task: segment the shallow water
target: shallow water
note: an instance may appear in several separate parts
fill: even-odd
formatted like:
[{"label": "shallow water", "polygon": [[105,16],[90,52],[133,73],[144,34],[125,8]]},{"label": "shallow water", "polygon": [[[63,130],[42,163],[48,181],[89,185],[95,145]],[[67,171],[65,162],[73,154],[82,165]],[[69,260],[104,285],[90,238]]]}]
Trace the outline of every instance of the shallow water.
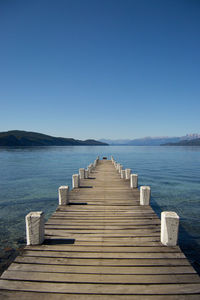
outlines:
[{"label": "shallow water", "polygon": [[181,223],[180,229],[179,242],[184,251],[197,269],[200,265],[200,167],[200,147],[171,147],[109,146],[69,146],[65,147],[37,147],[15,148],[0,148],[0,239],[1,251],[7,246],[17,248],[25,242],[25,215],[31,211],[44,210],[47,219],[53,213],[58,204],[57,188],[61,185],[69,185],[71,188],[71,178],[72,174],[77,173],[79,168],[85,167],[95,159],[97,155],[110,157],[111,155],[126,168],[131,168],[133,173],[139,174],[139,185],[150,185],[152,193],[151,204],[157,214],[164,210],[169,210],[176,211],[180,217]]}]

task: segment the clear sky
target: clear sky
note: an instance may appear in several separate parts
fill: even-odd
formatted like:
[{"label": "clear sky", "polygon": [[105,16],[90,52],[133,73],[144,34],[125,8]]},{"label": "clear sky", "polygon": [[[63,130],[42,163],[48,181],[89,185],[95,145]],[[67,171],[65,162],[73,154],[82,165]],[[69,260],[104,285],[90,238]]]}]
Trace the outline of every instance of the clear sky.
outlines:
[{"label": "clear sky", "polygon": [[194,0],[16,0],[0,0],[0,132],[14,129],[35,131],[57,136],[72,137],[81,139],[92,138],[135,138],[147,136],[179,136],[194,132],[200,133],[200,0]]}]

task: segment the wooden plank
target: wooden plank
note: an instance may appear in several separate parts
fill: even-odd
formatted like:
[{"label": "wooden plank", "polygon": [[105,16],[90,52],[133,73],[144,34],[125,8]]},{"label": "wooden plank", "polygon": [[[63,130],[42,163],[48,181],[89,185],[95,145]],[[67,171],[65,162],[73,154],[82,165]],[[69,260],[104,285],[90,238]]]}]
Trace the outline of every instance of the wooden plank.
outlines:
[{"label": "wooden plank", "polygon": [[36,263],[56,265],[79,265],[96,266],[100,265],[105,266],[180,266],[186,266],[190,265],[190,264],[187,259],[182,258],[177,259],[175,258],[167,259],[169,258],[159,259],[149,259],[151,258],[143,259],[109,259],[105,259],[101,258],[101,259],[88,258],[56,257],[52,257],[24,256],[18,256],[15,260],[15,262],[30,263]]},{"label": "wooden plank", "polygon": [[155,252],[148,253],[150,252],[137,252],[133,253],[123,252],[115,252],[111,253],[107,252],[78,252],[56,251],[42,251],[38,250],[36,251],[26,250],[23,255],[25,256],[46,257],[57,257],[62,258],[60,257],[81,258],[95,258],[100,259],[98,258],[109,259],[144,259],[148,258],[155,259],[163,259],[167,258],[168,259],[172,258],[174,259],[185,258],[185,255],[181,252],[176,253],[176,252],[169,253],[161,252],[163,253],[158,252],[154,253]]},{"label": "wooden plank", "polygon": [[84,283],[86,284],[71,283],[67,283],[37,282],[22,281],[8,280],[0,280],[0,288],[18,291],[36,291],[41,292],[62,293],[98,294],[125,294],[123,295],[130,294],[140,295],[143,294],[157,294],[162,295],[171,294],[175,295],[190,294],[195,294],[200,293],[200,284],[170,284],[170,289],[168,284],[154,284],[148,285],[143,284],[137,285],[138,284],[131,285],[115,284],[92,284]]},{"label": "wooden plank", "polygon": [[149,275],[130,275],[132,274],[124,275],[122,274],[118,275],[114,274],[110,275],[106,274],[77,274],[69,273],[71,274],[65,273],[66,274],[56,272],[52,273],[53,272],[40,272],[18,271],[14,271],[8,270],[10,271],[5,271],[2,277],[4,279],[20,280],[31,281],[56,282],[64,282],[69,283],[73,282],[86,283],[98,283],[117,284],[115,283],[122,284],[151,284],[174,283],[172,284],[179,283],[199,283],[199,276],[196,274],[170,274],[160,275],[162,274],[157,275],[153,274]]},{"label": "wooden plank", "polygon": [[46,233],[46,236],[45,236],[47,240],[51,239],[53,240],[57,240],[61,241],[62,239],[66,241],[70,239],[74,240],[74,244],[80,241],[91,241],[91,242],[95,241],[100,241],[106,243],[114,242],[116,244],[125,244],[125,243],[133,245],[145,244],[145,246],[148,241],[150,245],[151,243],[149,242],[156,242],[160,243],[160,237],[158,236],[148,236],[138,237],[128,236],[130,237],[125,236],[121,236],[119,240],[119,236],[114,236],[116,237],[110,236],[109,236],[95,235],[97,236],[91,235],[82,234],[70,235],[65,234],[61,235],[55,235],[57,234],[51,235],[47,235]]},{"label": "wooden plank", "polygon": [[39,272],[57,272],[62,273],[95,274],[101,273],[102,274],[129,274],[197,274],[193,267],[189,265],[185,266],[153,266],[113,266],[102,266],[100,265],[96,266],[92,266],[60,265],[56,265],[46,264],[38,263],[32,264],[26,263],[14,262],[9,266],[8,270],[22,271]]},{"label": "wooden plank", "polygon": [[82,230],[80,233],[80,230],[75,231],[71,230],[46,229],[45,231],[46,235],[62,237],[69,238],[73,238],[75,239],[81,237],[87,236],[94,237],[121,238],[142,238],[157,237],[159,241],[160,235],[159,231],[150,231],[144,232],[141,230],[137,232],[131,231],[129,233],[119,232],[115,232],[111,231],[109,232],[105,231],[86,230]]},{"label": "wooden plank", "polygon": [[14,291],[9,291],[1,290],[0,293],[0,299],[8,299],[33,300],[37,299],[38,300],[66,300],[68,296],[71,300],[86,300],[84,299],[91,300],[189,300],[187,299],[194,300],[199,300],[199,295],[190,294],[184,295],[154,295],[113,295],[109,294],[111,295],[83,294],[72,294],[58,293],[60,294],[44,292],[46,293],[40,292],[36,292]]},{"label": "wooden plank", "polygon": [[[178,295],[161,295],[163,296],[157,295],[99,295],[93,294],[91,295],[87,294],[87,299],[90,300],[144,300],[150,300],[154,299],[159,300],[180,300],[180,296]],[[67,294],[60,293],[58,294],[44,293],[34,292],[30,292],[8,291],[3,291],[0,295],[3,295],[3,299],[16,299],[27,300],[27,294],[29,300],[35,299],[40,300],[66,300]],[[199,296],[198,295],[188,294],[187,296],[185,295],[181,295],[181,300],[199,300]],[[70,300],[84,300],[86,299],[86,295],[76,294],[70,294]]]},{"label": "wooden plank", "polygon": [[50,219],[46,224],[46,226],[58,225],[62,226],[63,225],[77,227],[81,225],[82,227],[83,225],[88,228],[91,227],[99,228],[98,227],[106,226],[106,229],[112,229],[116,229],[117,227],[124,228],[132,226],[137,226],[136,228],[139,226],[144,226],[149,225],[147,226],[154,225],[160,225],[160,221],[156,219],[152,220],[144,220],[130,221],[125,223],[125,221],[121,222],[109,223],[105,222],[95,221],[97,222],[88,222],[87,220],[81,221],[83,222],[76,220],[54,220]]},{"label": "wooden plank", "polygon": [[141,253],[145,252],[149,253],[153,252],[153,253],[157,252],[166,253],[176,252],[180,253],[181,251],[179,247],[178,246],[174,247],[169,247],[161,246],[153,247],[145,246],[147,247],[139,246],[138,247],[132,246],[125,246],[121,247],[117,246],[93,246],[89,245],[81,246],[75,244],[73,245],[64,245],[60,244],[62,245],[45,245],[27,246],[25,249],[35,251],[33,250],[47,251],[45,250],[52,251],[59,251],[88,252],[96,252],[96,253],[100,252],[104,252],[113,253],[118,252],[125,253],[123,252],[137,253]]},{"label": "wooden plank", "polygon": [[46,230],[56,230],[58,231],[63,230],[69,233],[95,233],[93,234],[100,233],[108,233],[106,234],[113,233],[117,234],[115,233],[123,234],[123,232],[126,234],[131,233],[131,235],[134,229],[136,233],[142,235],[142,233],[156,233],[160,232],[160,225],[155,225],[157,226],[146,224],[148,225],[134,225],[120,226],[114,225],[116,226],[108,225],[95,225],[97,226],[91,225],[85,226],[77,225],[57,224],[49,224],[45,226],[46,233],[47,232],[49,232]]}]

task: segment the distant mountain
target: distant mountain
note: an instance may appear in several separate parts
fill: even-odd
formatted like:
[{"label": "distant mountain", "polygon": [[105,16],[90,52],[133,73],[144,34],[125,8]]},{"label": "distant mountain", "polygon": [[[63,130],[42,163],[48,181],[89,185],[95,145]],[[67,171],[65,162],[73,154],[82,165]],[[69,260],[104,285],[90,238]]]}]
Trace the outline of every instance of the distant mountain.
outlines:
[{"label": "distant mountain", "polygon": [[164,146],[200,146],[200,138],[196,139],[184,140],[182,140],[176,143],[168,143],[161,145]]},{"label": "distant mountain", "polygon": [[188,140],[199,139],[200,138],[200,134],[194,133],[190,134],[187,134],[187,135],[180,138],[182,140]]},{"label": "distant mountain", "polygon": [[54,137],[40,133],[23,131],[18,130],[14,130],[12,131],[4,132],[0,132],[0,146],[65,146],[78,145],[76,146],[85,145],[89,145],[93,146],[100,145],[107,145],[106,143],[102,143],[102,142],[90,139],[84,141],[71,138]]},{"label": "distant mountain", "polygon": [[135,139],[129,142],[127,145],[136,146],[159,146],[164,143],[171,142],[175,142],[179,141],[179,138],[177,137],[144,137],[146,138],[139,139]]},{"label": "distant mountain", "polygon": [[171,142],[176,142],[180,140],[180,138],[176,137],[144,137],[146,138],[135,139],[131,140],[131,139],[112,140],[106,139],[102,139],[99,141],[108,143],[110,145],[118,145],[137,146],[158,146],[164,143]]},{"label": "distant mountain", "polygon": [[159,146],[165,144],[173,143],[177,143],[181,141],[190,140],[192,140],[200,138],[200,134],[194,133],[192,134],[188,134],[184,136],[180,137],[170,137],[166,136],[162,137],[147,137],[136,139],[121,139],[117,140],[103,139],[99,140],[102,142],[105,142],[111,145],[119,145],[138,146]]},{"label": "distant mountain", "polygon": [[130,139],[120,139],[116,140],[106,139],[100,139],[99,141],[106,143],[110,145],[125,145],[131,141]]}]

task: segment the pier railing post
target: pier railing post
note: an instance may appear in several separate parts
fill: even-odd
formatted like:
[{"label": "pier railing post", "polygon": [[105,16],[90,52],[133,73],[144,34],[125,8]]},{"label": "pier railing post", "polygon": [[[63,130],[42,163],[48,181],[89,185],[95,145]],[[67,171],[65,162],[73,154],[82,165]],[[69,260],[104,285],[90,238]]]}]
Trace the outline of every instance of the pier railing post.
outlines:
[{"label": "pier railing post", "polygon": [[88,179],[89,177],[89,172],[87,168],[85,171],[85,179]]},{"label": "pier railing post", "polygon": [[79,174],[73,174],[72,177],[72,187],[74,188],[78,188],[79,186],[79,180],[80,182],[79,178]]},{"label": "pier railing post", "polygon": [[84,168],[80,168],[79,171],[79,173],[80,179],[84,179],[85,177],[85,169]]},{"label": "pier railing post", "polygon": [[120,163],[118,170],[121,175],[121,169],[122,171],[123,167]]},{"label": "pier railing post", "polygon": [[91,173],[93,169],[93,164],[91,163],[88,167],[89,173]]},{"label": "pier railing post", "polygon": [[96,168],[98,161],[97,159],[96,159],[93,164],[94,168]]},{"label": "pier railing post", "polygon": [[125,179],[129,180],[130,179],[131,169],[125,169]]},{"label": "pier railing post", "polygon": [[121,178],[124,179],[125,179],[125,170],[121,170]]},{"label": "pier railing post", "polygon": [[69,186],[60,186],[58,191],[59,195],[59,205],[67,205],[69,201]]},{"label": "pier railing post", "polygon": [[27,245],[38,245],[43,243],[44,239],[44,213],[41,211],[37,212],[31,212],[27,215],[26,216],[25,221],[26,219],[26,233]]},{"label": "pier railing post", "polygon": [[130,187],[133,188],[137,188],[138,186],[138,175],[136,174],[130,174]]},{"label": "pier railing post", "polygon": [[141,186],[140,189],[140,205],[150,205],[150,201],[151,189],[149,186]]},{"label": "pier railing post", "polygon": [[161,213],[161,241],[163,245],[170,246],[176,246],[177,244],[178,237],[179,221],[179,217],[176,212],[166,211]]}]

